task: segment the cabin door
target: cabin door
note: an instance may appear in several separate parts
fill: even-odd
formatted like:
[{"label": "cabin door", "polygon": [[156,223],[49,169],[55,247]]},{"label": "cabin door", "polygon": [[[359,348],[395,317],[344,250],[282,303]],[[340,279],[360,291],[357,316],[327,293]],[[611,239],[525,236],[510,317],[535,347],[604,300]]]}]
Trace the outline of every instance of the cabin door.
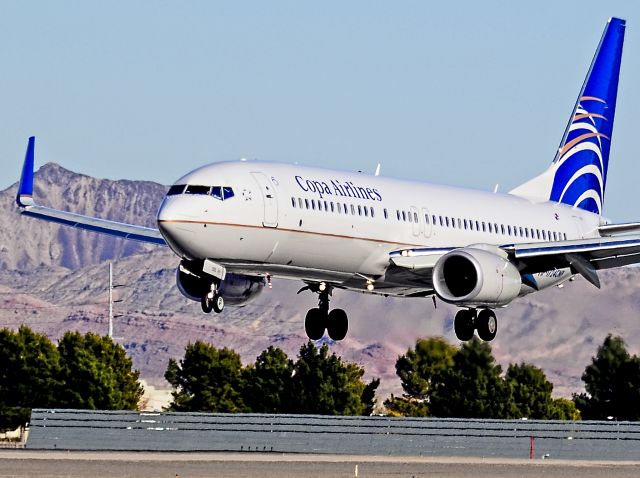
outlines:
[{"label": "cabin door", "polygon": [[276,190],[271,180],[262,172],[252,172],[251,174],[260,187],[262,195],[264,207],[263,226],[268,227],[277,227],[278,223],[278,206]]}]

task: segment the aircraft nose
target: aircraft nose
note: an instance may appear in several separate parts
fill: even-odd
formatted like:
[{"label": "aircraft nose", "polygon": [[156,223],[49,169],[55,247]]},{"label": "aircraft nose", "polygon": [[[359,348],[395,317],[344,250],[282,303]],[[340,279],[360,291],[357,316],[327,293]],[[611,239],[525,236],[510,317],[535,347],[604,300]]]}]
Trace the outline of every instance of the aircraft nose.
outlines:
[{"label": "aircraft nose", "polygon": [[194,234],[192,221],[193,219],[185,214],[185,209],[184,198],[175,198],[167,197],[163,202],[157,214],[157,222],[158,228],[168,245],[179,255],[188,255],[187,251],[190,249]]}]

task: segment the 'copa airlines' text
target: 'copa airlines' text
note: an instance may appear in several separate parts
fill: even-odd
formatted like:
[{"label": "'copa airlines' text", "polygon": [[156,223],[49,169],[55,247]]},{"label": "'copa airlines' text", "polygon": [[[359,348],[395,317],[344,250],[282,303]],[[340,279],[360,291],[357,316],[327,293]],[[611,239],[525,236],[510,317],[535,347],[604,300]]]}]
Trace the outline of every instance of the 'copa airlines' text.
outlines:
[{"label": "'copa airlines' text", "polygon": [[352,181],[341,182],[337,180],[331,180],[330,183],[311,179],[306,179],[301,176],[295,176],[295,179],[301,189],[306,192],[312,192],[318,194],[321,199],[326,195],[331,196],[336,196],[347,197],[377,201],[382,201],[382,197],[377,189],[361,187],[354,185]]}]

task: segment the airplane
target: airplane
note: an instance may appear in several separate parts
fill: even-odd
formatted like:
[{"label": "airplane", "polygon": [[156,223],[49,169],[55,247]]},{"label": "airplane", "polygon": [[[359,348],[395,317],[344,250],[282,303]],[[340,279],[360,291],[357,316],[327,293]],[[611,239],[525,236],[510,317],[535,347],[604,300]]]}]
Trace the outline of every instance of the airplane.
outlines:
[{"label": "airplane", "polygon": [[170,187],[157,212],[157,229],[119,223],[37,205],[33,197],[35,137],[30,137],[16,200],[23,215],[143,242],[169,246],[178,257],[177,286],[184,296],[201,304],[202,311],[220,313],[226,305],[243,305],[258,295],[273,277],[302,280],[304,289],[318,294],[318,306],[307,311],[304,326],[310,340],[319,340],[326,334],[335,341],[346,338],[349,318],[343,309],[329,309],[330,298],[336,289],[388,296],[438,299],[458,307],[453,331],[461,342],[472,339],[475,333],[484,341],[494,340],[498,329],[495,309],[505,307],[517,298],[581,277],[599,288],[598,270],[640,263],[640,223],[611,224],[602,214],[626,20],[609,18],[552,163],[543,173],[506,193],[480,191],[307,166],[244,160],[209,164],[184,175]]}]

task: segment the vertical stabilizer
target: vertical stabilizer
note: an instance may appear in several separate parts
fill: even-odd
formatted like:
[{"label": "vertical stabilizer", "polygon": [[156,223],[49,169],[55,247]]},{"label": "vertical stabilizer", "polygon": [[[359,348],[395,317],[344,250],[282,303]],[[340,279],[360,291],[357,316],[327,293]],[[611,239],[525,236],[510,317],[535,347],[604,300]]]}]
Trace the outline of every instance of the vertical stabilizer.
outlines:
[{"label": "vertical stabilizer", "polygon": [[625,19],[611,18],[607,24],[564,133],[552,165],[543,174],[512,190],[511,194],[538,200],[549,200],[566,204],[598,214],[602,213],[615,111],[619,75],[625,28]]}]

